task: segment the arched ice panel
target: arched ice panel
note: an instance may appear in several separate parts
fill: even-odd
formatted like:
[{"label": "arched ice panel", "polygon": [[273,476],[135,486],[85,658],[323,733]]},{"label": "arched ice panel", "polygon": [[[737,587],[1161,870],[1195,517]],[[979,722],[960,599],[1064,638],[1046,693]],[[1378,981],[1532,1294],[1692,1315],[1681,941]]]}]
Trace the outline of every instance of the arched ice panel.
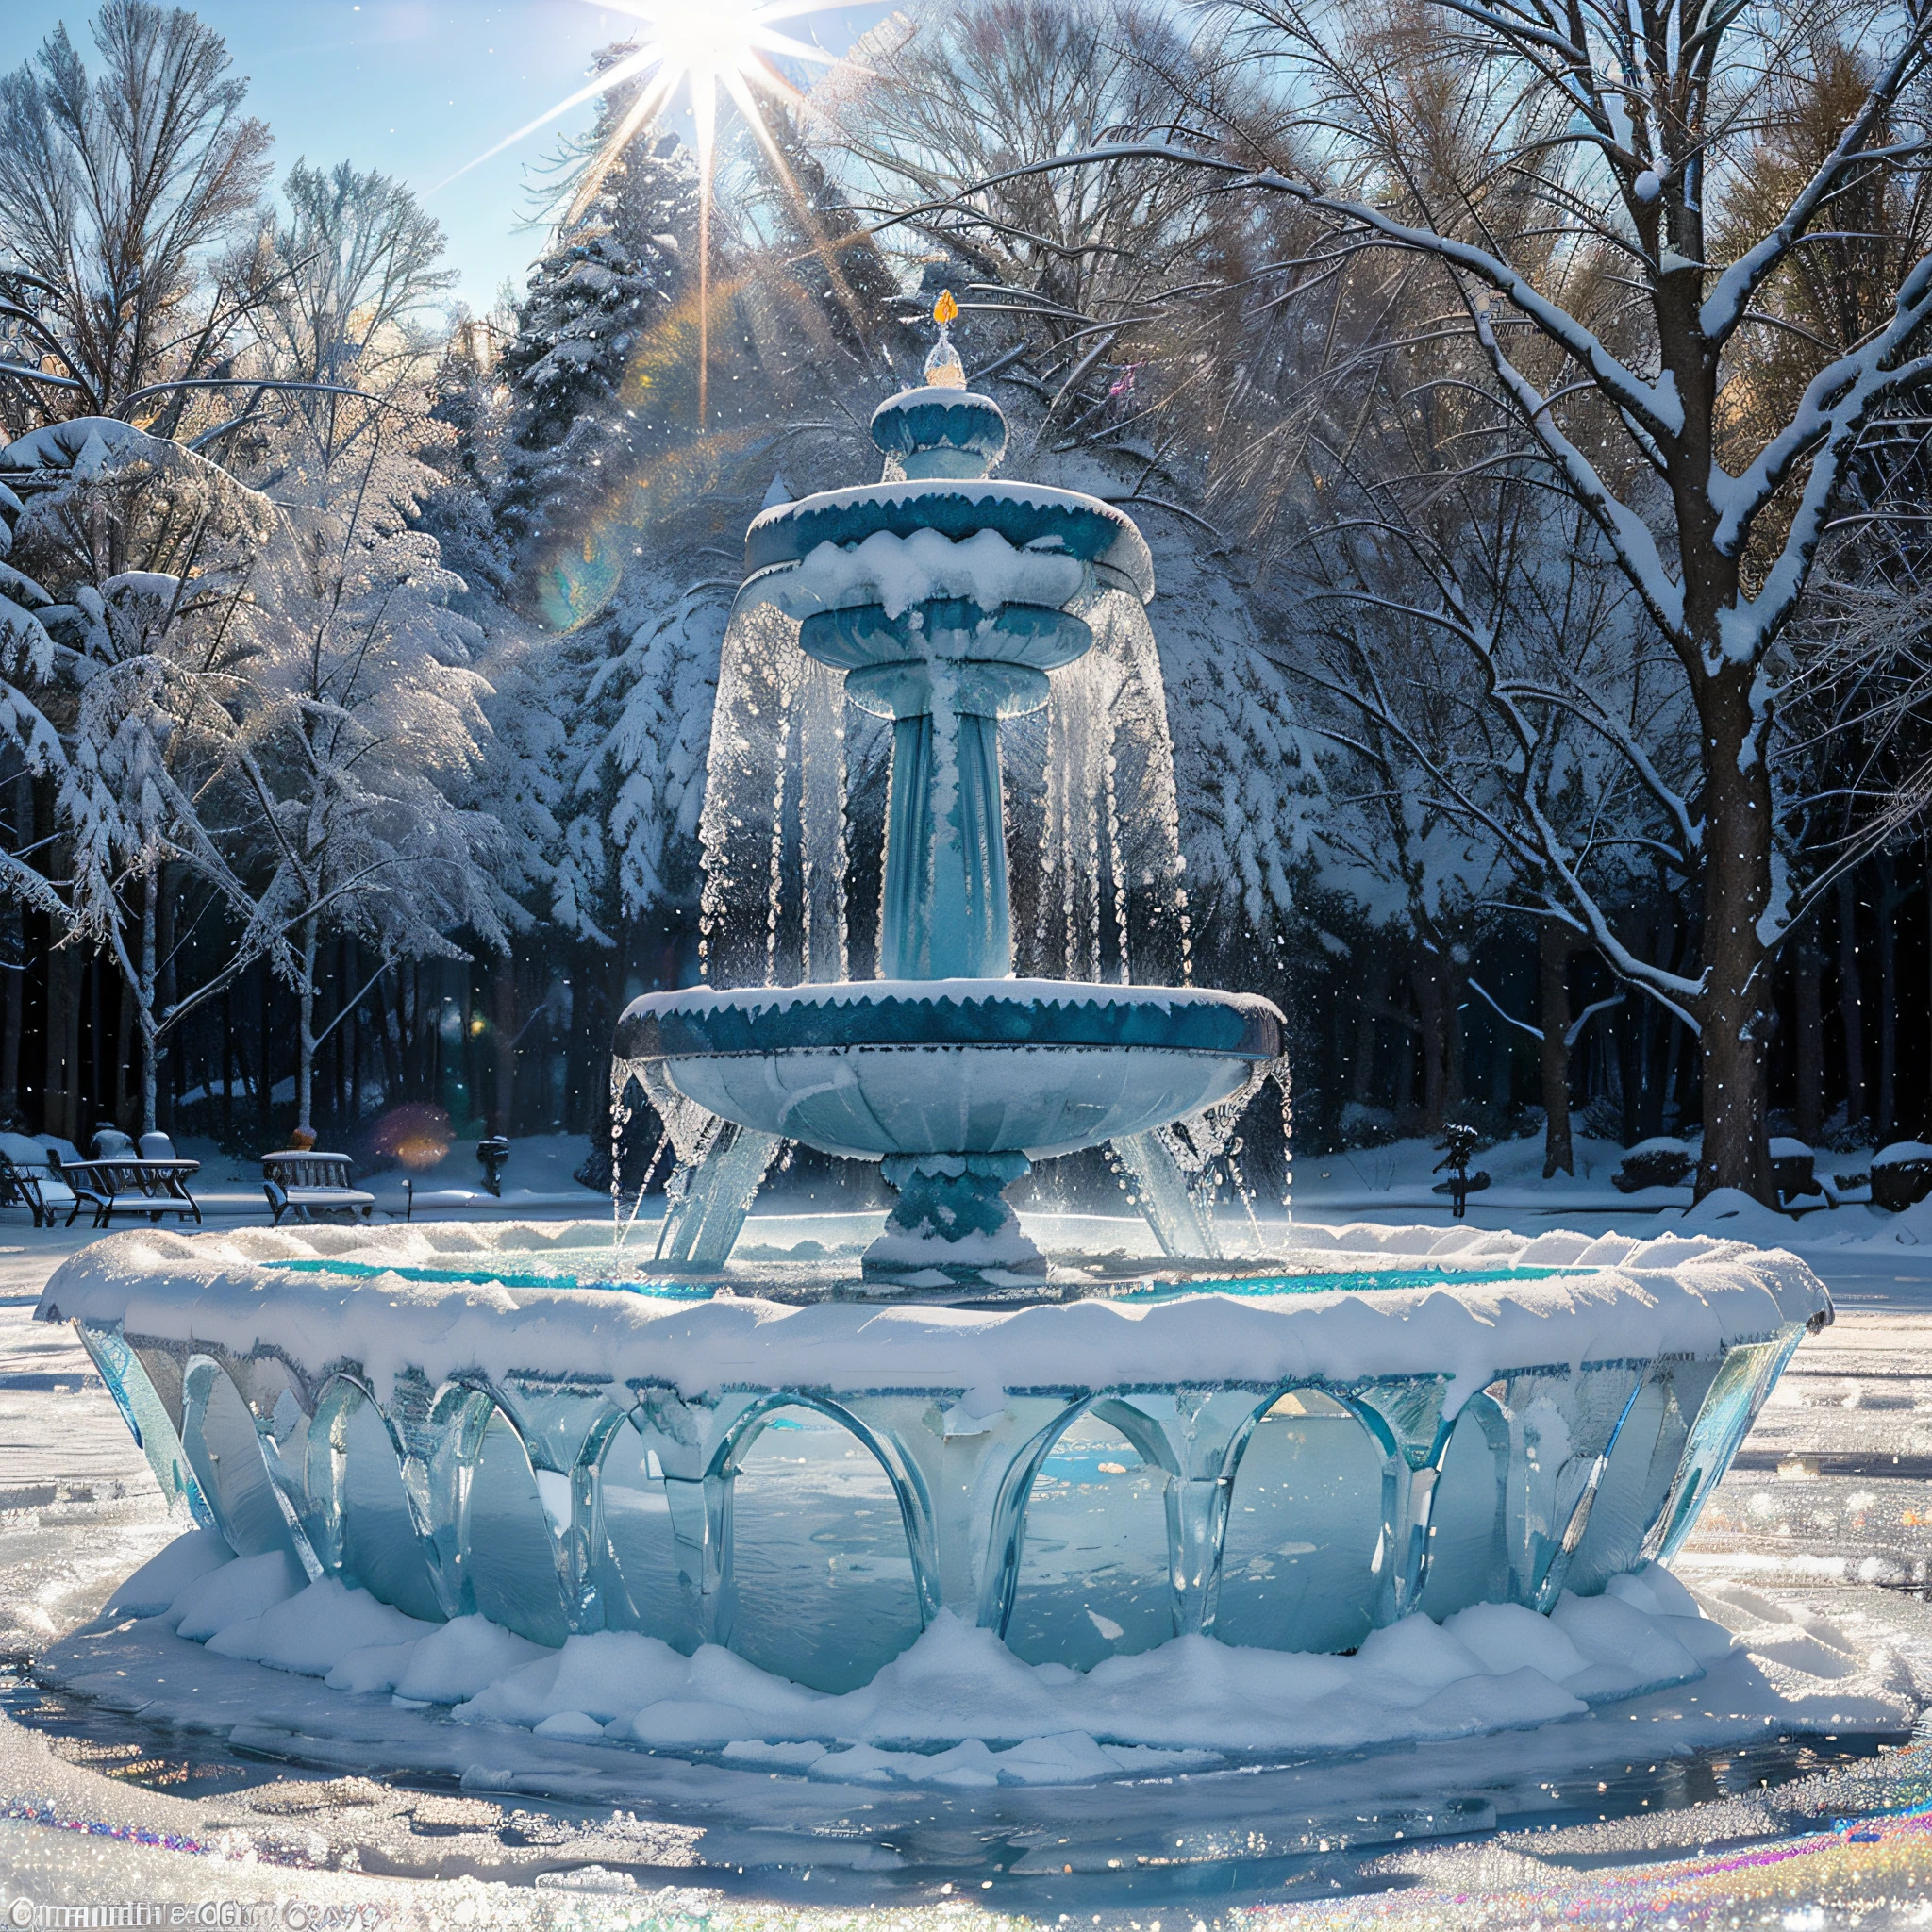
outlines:
[{"label": "arched ice panel", "polygon": [[1113,1424],[1088,1410],[1064,1428],[1034,1477],[1025,1504],[1019,1565],[1005,1641],[1017,1656],[1029,1662],[1057,1662],[1085,1671],[1108,1657],[1150,1649],[1174,1636],[1174,1604],[1164,1470],[1148,1462]]},{"label": "arched ice panel", "polygon": [[408,1614],[426,1621],[441,1621],[446,1613],[410,1505],[393,1439],[375,1401],[359,1384],[340,1378],[324,1391],[308,1433],[308,1479],[311,1497],[325,1507],[333,1524],[334,1554],[346,1580]]},{"label": "arched ice panel", "polygon": [[662,1470],[637,1427],[627,1421],[611,1433],[602,1459],[598,1489],[600,1519],[590,1555],[591,1578],[608,1627],[637,1630],[658,1638],[689,1655],[702,1641],[701,1606],[702,1553],[693,1550],[689,1567],[681,1560]]},{"label": "arched ice panel", "polygon": [[76,1321],[75,1329],[113,1397],[136,1444],[144,1454],[169,1507],[183,1504],[197,1524],[208,1526],[214,1516],[192,1473],[172,1416],[151,1378],[147,1364],[128,1346],[117,1329],[96,1328]]},{"label": "arched ice panel", "polygon": [[183,1377],[183,1450],[228,1544],[242,1557],[275,1551],[295,1552],[286,1517],[264,1461],[255,1419],[224,1369],[211,1357],[197,1355],[190,1359]]},{"label": "arched ice panel", "polygon": [[1632,1402],[1607,1458],[1582,1539],[1564,1579],[1566,1587],[1581,1595],[1599,1592],[1610,1577],[1637,1567],[1647,1537],[1664,1508],[1688,1431],[1671,1378],[1655,1375],[1646,1380]]},{"label": "arched ice panel", "polygon": [[476,1395],[481,1407],[469,1421],[475,1434],[463,1515],[462,1559],[477,1612],[539,1643],[559,1647],[570,1633],[558,1558],[571,1522],[570,1478],[553,1472],[535,1472],[519,1433],[498,1407]]},{"label": "arched ice panel", "polygon": [[1427,1566],[1419,1608],[1438,1621],[1476,1602],[1507,1600],[1510,1588],[1510,1564],[1503,1502],[1509,1449],[1508,1424],[1493,1394],[1486,1391],[1474,1396],[1457,1415],[1434,1496],[1428,1538]]},{"label": "arched ice panel", "polygon": [[1230,1497],[1214,1634],[1225,1643],[1295,1651],[1333,1652],[1355,1648],[1369,1633],[1377,1594],[1373,1571],[1383,1524],[1384,1455],[1364,1425],[1341,1403],[1314,1390],[1299,1390],[1279,1396],[1256,1424],[1241,1457]]},{"label": "arched ice panel", "polygon": [[795,1404],[773,1411],[731,1456],[734,1468],[726,1563],[732,1595],[731,1647],[762,1669],[820,1690],[841,1691],[864,1684],[919,1636],[922,1625],[910,1552],[897,1493],[878,1458],[848,1427],[810,1407]]},{"label": "arched ice panel", "polygon": [[1730,1463],[1770,1390],[1807,1331],[1800,1327],[1787,1338],[1728,1349],[1698,1408],[1682,1453],[1667,1513],[1652,1539],[1657,1557],[1668,1564],[1690,1534],[1706,1499]]}]

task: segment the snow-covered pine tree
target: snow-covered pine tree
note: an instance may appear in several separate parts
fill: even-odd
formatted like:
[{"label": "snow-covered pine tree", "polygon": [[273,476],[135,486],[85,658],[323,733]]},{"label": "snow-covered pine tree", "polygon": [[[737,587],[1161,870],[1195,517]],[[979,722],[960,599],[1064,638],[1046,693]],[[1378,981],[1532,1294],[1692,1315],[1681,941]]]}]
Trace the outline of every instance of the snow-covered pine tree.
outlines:
[{"label": "snow-covered pine tree", "polygon": [[[537,264],[496,373],[510,394],[509,420],[495,510],[530,582],[540,581],[550,546],[579,544],[611,496],[625,489],[644,444],[639,403],[676,362],[666,338],[676,334],[675,314],[693,271],[698,186],[694,160],[675,136],[646,132],[619,153],[580,211],[561,224]],[[587,146],[592,154],[625,110],[625,96],[608,95]]]}]

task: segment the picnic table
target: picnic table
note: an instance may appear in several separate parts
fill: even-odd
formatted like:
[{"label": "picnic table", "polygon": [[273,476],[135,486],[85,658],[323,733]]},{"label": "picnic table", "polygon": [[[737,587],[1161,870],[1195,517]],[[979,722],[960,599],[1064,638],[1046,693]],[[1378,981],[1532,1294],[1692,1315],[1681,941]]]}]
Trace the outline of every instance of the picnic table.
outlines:
[{"label": "picnic table", "polygon": [[62,1162],[59,1177],[73,1190],[74,1203],[65,1224],[71,1227],[85,1205],[92,1209],[95,1228],[107,1227],[115,1214],[144,1215],[157,1225],[166,1213],[202,1223],[202,1213],[186,1184],[201,1166],[195,1159],[114,1157]]},{"label": "picnic table", "polygon": [[358,1212],[369,1220],[375,1204],[372,1193],[353,1187],[352,1162],[347,1155],[308,1150],[282,1150],[262,1156],[263,1186],[276,1225],[291,1212],[299,1220],[311,1220],[319,1213],[341,1212],[352,1218]]}]

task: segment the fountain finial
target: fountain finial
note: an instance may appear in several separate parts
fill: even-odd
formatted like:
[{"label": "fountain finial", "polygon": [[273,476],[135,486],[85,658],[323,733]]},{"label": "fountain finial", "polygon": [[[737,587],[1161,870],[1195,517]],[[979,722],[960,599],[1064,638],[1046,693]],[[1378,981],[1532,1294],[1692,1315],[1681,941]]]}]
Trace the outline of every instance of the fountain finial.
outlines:
[{"label": "fountain finial", "polygon": [[934,305],[933,318],[939,328],[939,339],[925,358],[924,375],[927,386],[964,390],[966,377],[962,360],[950,336],[950,325],[958,316],[958,306],[951,291],[942,291]]}]

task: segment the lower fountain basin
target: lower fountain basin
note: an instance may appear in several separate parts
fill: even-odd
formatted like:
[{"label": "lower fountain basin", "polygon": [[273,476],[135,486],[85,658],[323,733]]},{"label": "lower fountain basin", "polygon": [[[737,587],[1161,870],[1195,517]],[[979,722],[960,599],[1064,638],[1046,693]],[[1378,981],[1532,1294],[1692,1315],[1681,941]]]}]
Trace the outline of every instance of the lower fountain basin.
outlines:
[{"label": "lower fountain basin", "polygon": [[477,1613],[545,1646],[595,1630],[638,1630],[687,1653],[719,1642],[776,1674],[832,1691],[864,1682],[946,1610],[1032,1661],[1082,1668],[1193,1633],[1267,1649],[1342,1652],[1413,1611],[1440,1620],[1478,1602],[1547,1608],[1677,1549],[1805,1331],[1831,1318],[1824,1289],[1795,1257],[1707,1239],[1486,1235],[1472,1229],[1287,1228],[1268,1276],[1007,1311],[772,1301],[743,1272],[714,1296],[688,1281],[578,1286],[635,1273],[609,1223],[126,1232],[92,1243],[53,1274],[37,1318],[74,1322],[172,1503],[218,1528],[238,1556],[280,1557],[291,1577],[338,1577],[429,1624]]},{"label": "lower fountain basin", "polygon": [[959,979],[914,982],[879,981],[719,991],[707,989],[646,995],[627,1008],[617,1028],[616,1053],[686,1099],[726,1120],[851,1158],[1018,1152],[1039,1160],[1148,1130],[1228,1099],[1280,1051],[1281,1014],[1266,999],[1211,991],[1036,981]]}]

